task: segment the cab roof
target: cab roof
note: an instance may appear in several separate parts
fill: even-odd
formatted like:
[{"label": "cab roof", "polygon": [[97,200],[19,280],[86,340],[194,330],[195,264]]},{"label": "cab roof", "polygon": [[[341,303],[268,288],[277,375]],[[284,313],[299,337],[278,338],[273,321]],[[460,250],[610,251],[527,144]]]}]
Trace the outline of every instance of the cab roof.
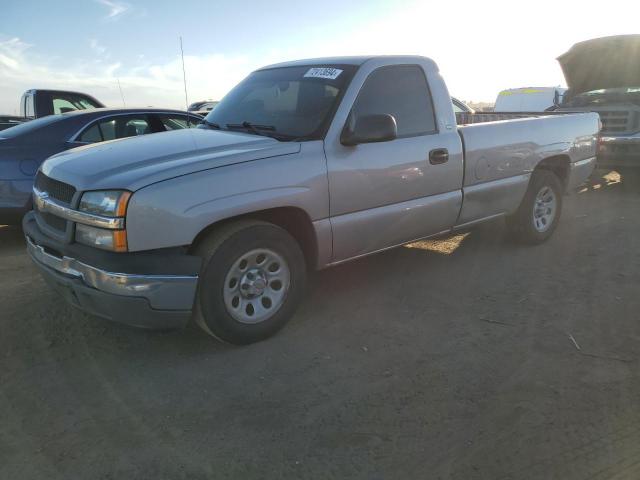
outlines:
[{"label": "cab roof", "polygon": [[427,62],[435,65],[434,61],[426,57],[413,55],[406,56],[396,55],[371,55],[367,56],[346,56],[324,57],[283,62],[262,67],[257,71],[275,68],[308,66],[329,65],[349,65],[360,66],[368,61],[376,59],[385,59],[397,61],[398,60],[410,62]]},{"label": "cab roof", "polygon": [[106,114],[113,114],[142,113],[176,113],[194,115],[196,112],[189,112],[182,110],[167,108],[150,108],[146,107],[140,108],[126,108],[111,107],[107,108],[97,108],[77,110],[72,111],[61,114],[63,116],[75,116],[95,114],[105,113]]}]

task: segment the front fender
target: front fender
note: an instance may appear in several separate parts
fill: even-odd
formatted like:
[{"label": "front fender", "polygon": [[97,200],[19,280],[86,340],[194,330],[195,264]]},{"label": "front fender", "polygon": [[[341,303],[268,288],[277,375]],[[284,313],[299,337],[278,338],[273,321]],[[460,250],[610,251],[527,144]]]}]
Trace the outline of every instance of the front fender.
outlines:
[{"label": "front fender", "polygon": [[126,223],[129,251],[138,251],[190,245],[199,233],[209,226],[219,221],[263,210],[281,207],[293,207],[304,210],[312,221],[328,218],[329,206],[325,157],[321,142],[309,142],[303,150],[304,155],[292,155],[263,159],[190,174],[150,185],[135,192],[131,199],[127,213]]}]

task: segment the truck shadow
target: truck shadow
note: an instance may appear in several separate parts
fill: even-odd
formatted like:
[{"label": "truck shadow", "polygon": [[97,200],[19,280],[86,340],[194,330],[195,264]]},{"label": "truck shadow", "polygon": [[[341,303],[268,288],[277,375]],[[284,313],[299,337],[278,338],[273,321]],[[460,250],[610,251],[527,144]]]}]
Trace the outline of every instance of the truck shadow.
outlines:
[{"label": "truck shadow", "polygon": [[[576,244],[586,240],[594,227],[614,231],[615,221],[629,209],[629,203],[639,201],[640,183],[640,171],[615,171],[602,169],[596,171],[589,182],[580,188],[577,193],[566,197],[561,221],[554,236],[542,245],[532,246],[518,244],[510,239],[503,218],[480,225],[469,231],[417,242],[315,273],[311,279],[310,292],[304,309],[309,313],[321,310],[326,302],[334,303],[342,308],[346,305],[363,305],[367,302],[402,302],[426,296],[443,297],[456,290],[456,284],[469,282],[472,277],[477,279],[478,289],[482,289],[483,283],[498,270],[517,278],[516,272],[524,265],[535,270],[539,264],[556,264],[573,255]],[[494,282],[504,283],[504,279],[494,276]]]},{"label": "truck shadow", "polygon": [[588,194],[611,193],[613,192],[623,194],[635,192],[640,192],[640,168],[636,169],[596,169],[588,182],[576,190],[578,195]]}]

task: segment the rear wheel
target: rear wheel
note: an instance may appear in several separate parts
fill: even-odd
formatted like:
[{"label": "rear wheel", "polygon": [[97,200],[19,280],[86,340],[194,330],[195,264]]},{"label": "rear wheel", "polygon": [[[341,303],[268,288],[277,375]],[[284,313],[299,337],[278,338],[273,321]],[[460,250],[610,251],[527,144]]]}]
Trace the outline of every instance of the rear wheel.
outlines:
[{"label": "rear wheel", "polygon": [[236,344],[247,344],[262,340],[274,334],[289,321],[300,301],[306,278],[306,268],[303,254],[296,240],[285,230],[275,225],[264,222],[247,220],[230,224],[215,232],[198,246],[196,253],[203,257],[203,266],[199,282],[195,316],[196,321],[204,331],[225,342]]},{"label": "rear wheel", "polygon": [[562,208],[562,185],[560,180],[553,172],[546,170],[535,170],[532,175],[526,194],[515,214],[507,218],[507,227],[514,238],[522,243],[537,244],[546,241],[553,233],[559,221]]}]

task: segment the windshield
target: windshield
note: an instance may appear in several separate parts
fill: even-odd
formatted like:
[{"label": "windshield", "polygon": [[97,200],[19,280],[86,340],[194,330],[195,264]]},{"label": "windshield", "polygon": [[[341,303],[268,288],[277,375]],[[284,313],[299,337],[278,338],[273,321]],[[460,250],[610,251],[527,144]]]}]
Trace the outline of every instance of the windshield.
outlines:
[{"label": "windshield", "polygon": [[61,115],[51,115],[37,119],[31,120],[9,128],[0,132],[0,138],[14,138],[34,131],[52,123],[61,118]]},{"label": "windshield", "polygon": [[601,103],[609,103],[612,101],[629,101],[631,100],[637,102],[640,97],[640,86],[638,87],[630,87],[603,89],[599,89],[586,92],[575,95],[565,103],[565,105],[572,106],[583,106]]},{"label": "windshield", "polygon": [[586,92],[580,95],[593,95],[610,94],[614,94],[619,93],[617,94],[634,93],[640,93],[640,87],[630,87],[626,88],[601,89]]},{"label": "windshield", "polygon": [[251,133],[272,136],[281,140],[307,140],[318,139],[323,137],[340,100],[356,67],[349,65],[317,65],[319,66],[286,67],[255,71],[223,98],[221,102],[206,116],[206,121],[209,126],[213,125],[222,129],[237,129]]}]

